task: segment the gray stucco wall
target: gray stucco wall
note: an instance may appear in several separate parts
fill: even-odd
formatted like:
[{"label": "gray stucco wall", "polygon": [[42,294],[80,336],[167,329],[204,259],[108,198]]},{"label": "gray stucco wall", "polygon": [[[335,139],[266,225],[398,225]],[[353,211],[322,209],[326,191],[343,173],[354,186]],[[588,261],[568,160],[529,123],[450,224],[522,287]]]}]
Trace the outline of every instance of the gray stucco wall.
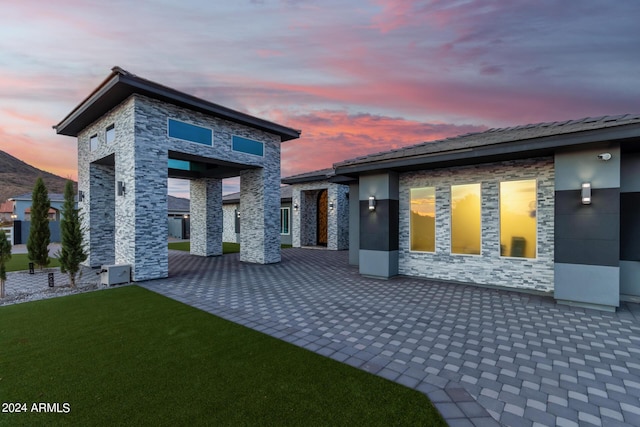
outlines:
[{"label": "gray stucco wall", "polygon": [[[554,287],[554,169],[553,158],[549,157],[454,168],[415,172],[400,175],[399,273],[404,275],[542,291],[552,291]],[[533,259],[500,257],[499,185],[500,181],[536,179],[538,201],[536,213],[537,217],[537,257]],[[481,255],[451,255],[450,250],[450,185],[481,183],[482,214],[482,232]],[[410,189],[431,186],[436,187],[436,253],[414,252],[410,251]]]}]

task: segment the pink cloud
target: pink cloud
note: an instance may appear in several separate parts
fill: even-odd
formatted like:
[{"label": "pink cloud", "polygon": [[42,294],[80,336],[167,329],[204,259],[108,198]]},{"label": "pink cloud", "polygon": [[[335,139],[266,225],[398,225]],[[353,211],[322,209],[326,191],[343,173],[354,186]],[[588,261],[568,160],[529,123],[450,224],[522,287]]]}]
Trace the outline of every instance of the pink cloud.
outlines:
[{"label": "pink cloud", "polygon": [[282,123],[302,129],[301,139],[285,142],[282,147],[282,175],[287,176],[308,171],[330,167],[337,162],[367,154],[393,149],[426,141],[440,139],[464,133],[485,130],[482,126],[463,125],[459,126],[443,123],[427,123],[369,114],[349,114],[343,111],[328,111],[324,110],[299,115],[280,112],[278,116]]}]

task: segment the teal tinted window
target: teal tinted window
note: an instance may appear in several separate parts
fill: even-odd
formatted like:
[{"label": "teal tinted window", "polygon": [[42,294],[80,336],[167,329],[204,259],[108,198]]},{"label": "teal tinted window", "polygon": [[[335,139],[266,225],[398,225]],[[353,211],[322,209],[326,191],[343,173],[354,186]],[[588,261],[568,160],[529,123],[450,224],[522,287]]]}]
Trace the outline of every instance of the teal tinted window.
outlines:
[{"label": "teal tinted window", "polygon": [[173,159],[168,159],[168,168],[171,169],[185,170],[188,171],[190,170],[190,163],[189,161]]},{"label": "teal tinted window", "polygon": [[168,135],[171,137],[206,145],[212,145],[212,130],[210,129],[186,123],[171,119],[168,119]]},{"label": "teal tinted window", "polygon": [[260,156],[263,156],[264,152],[264,143],[237,136],[232,136],[232,150]]}]

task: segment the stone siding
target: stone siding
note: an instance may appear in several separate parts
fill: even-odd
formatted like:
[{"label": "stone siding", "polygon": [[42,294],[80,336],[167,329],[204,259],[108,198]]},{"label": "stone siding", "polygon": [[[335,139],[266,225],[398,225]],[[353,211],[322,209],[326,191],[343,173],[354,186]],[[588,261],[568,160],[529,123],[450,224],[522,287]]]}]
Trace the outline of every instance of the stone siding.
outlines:
[{"label": "stone siding", "polygon": [[223,214],[223,242],[239,243],[238,237],[235,231],[235,227],[236,213],[239,209],[239,204],[224,204],[222,208]]},{"label": "stone siding", "polygon": [[[400,195],[399,274],[404,275],[550,292],[554,286],[554,168],[553,157],[539,158],[471,166],[406,173],[400,176]],[[537,179],[537,255],[535,259],[501,257],[499,235],[499,183],[503,181]],[[451,255],[450,250],[450,185],[481,183],[482,201],[481,226],[482,230],[481,255]],[[436,187],[436,253],[410,252],[410,188]]]}]

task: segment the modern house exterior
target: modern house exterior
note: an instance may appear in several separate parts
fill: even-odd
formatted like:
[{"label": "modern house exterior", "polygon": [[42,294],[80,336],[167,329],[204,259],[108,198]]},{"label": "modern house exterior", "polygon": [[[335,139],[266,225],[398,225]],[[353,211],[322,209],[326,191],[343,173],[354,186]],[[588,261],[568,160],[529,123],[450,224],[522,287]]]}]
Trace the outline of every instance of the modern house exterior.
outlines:
[{"label": "modern house exterior", "polygon": [[79,207],[84,211],[83,224],[89,256],[85,264],[93,267],[108,264],[129,264],[132,268],[132,279],[136,281],[168,277],[168,255],[167,178],[172,177],[191,180],[190,202],[191,253],[202,257],[222,254],[222,179],[240,176],[241,212],[244,225],[240,234],[240,257],[242,261],[266,264],[280,262],[280,238],[277,226],[280,202],[280,143],[300,137],[299,131],[221,106],[137,76],[115,66],[109,76],[59,123],[54,128],[58,134],[76,137],[78,142]]},{"label": "modern house exterior", "polygon": [[333,180],[350,185],[350,263],[359,265],[360,274],[382,278],[402,275],[552,294],[560,302],[604,309],[615,309],[622,299],[640,298],[640,115],[621,115],[493,129],[335,163]]}]

